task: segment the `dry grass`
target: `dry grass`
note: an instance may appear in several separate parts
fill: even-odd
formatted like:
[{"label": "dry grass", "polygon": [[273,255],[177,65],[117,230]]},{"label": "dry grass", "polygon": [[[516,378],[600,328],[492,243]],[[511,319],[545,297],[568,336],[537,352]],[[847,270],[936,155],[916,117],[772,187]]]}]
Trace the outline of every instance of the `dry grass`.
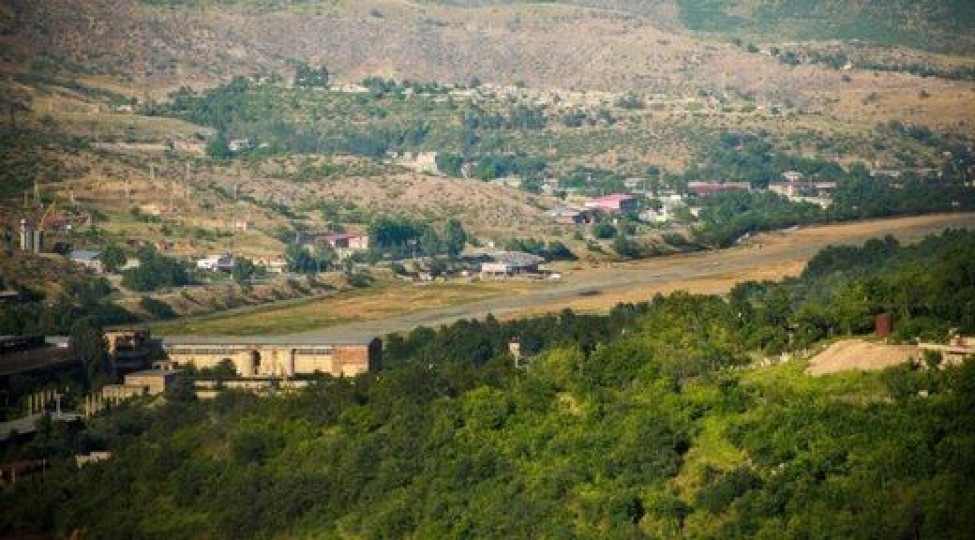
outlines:
[{"label": "dry grass", "polygon": [[[559,283],[524,281],[457,282],[422,286],[386,281],[377,288],[344,293],[331,298],[281,306],[268,306],[243,315],[221,316],[159,325],[158,331],[168,334],[191,333],[209,334],[284,333],[329,329],[340,334],[345,324],[368,322],[368,331],[377,334],[404,331],[429,321],[444,321],[457,317],[456,305],[473,305],[463,316],[480,316],[491,311],[504,320],[560,311],[566,307],[583,311],[602,312],[621,302],[647,301],[653,294],[685,290],[697,293],[724,294],[740,281],[776,279],[799,273],[807,260],[828,244],[861,243],[870,238],[893,233],[901,242],[912,242],[946,227],[975,227],[975,214],[950,214],[807,228],[790,233],[772,233],[755,237],[752,244],[721,251],[669,257],[609,266],[567,265],[565,278]],[[350,324],[362,331],[363,325]],[[594,290],[598,294],[583,294]]]},{"label": "dry grass", "polygon": [[193,318],[153,325],[153,333],[168,335],[179,334],[224,335],[271,334],[293,333],[330,327],[345,323],[383,319],[415,311],[434,309],[533,290],[538,285],[527,282],[454,282],[417,285],[403,282],[389,281],[368,289],[342,292],[332,297],[290,304],[284,307],[271,305],[257,308],[241,315]]},{"label": "dry grass", "polygon": [[891,345],[870,342],[860,339],[850,339],[836,342],[832,344],[825,350],[811,359],[806,372],[812,375],[816,376],[851,370],[878,370],[905,363],[918,356],[919,349],[915,346],[903,345]]}]

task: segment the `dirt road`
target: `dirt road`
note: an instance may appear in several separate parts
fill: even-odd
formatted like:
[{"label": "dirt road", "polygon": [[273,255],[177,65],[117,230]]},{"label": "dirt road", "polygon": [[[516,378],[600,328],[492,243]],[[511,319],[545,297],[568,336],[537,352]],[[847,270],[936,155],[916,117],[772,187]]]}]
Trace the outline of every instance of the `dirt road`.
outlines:
[{"label": "dirt road", "polygon": [[654,294],[685,290],[696,293],[725,293],[740,281],[776,279],[799,274],[810,257],[827,245],[860,244],[871,238],[892,235],[903,243],[910,243],[948,228],[975,229],[975,213],[926,216],[812,227],[759,235],[739,246],[719,251],[696,253],[600,267],[567,267],[564,279],[548,288],[505,297],[428,310],[423,310],[384,319],[343,324],[297,335],[339,340],[407,331],[418,326],[436,326],[462,319],[480,319],[491,313],[501,319],[559,311],[567,306],[578,311],[606,310],[620,302],[635,302],[647,300]]}]

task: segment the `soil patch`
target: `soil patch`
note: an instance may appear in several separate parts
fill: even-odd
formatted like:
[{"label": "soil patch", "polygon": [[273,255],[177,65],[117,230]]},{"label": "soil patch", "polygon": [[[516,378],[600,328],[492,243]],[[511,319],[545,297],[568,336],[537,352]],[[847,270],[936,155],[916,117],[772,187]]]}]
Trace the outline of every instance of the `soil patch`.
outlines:
[{"label": "soil patch", "polygon": [[808,374],[816,376],[848,370],[878,370],[908,362],[919,355],[919,350],[916,346],[908,345],[890,345],[871,342],[860,339],[851,339],[835,342],[824,351],[811,359],[810,364],[806,371]]}]

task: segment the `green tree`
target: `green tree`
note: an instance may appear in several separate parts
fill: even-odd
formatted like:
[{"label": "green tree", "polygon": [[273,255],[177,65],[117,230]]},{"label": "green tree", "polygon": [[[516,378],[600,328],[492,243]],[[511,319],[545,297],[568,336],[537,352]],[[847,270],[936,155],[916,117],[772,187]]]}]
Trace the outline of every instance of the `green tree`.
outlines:
[{"label": "green tree", "polygon": [[444,241],[445,247],[448,257],[455,258],[462,252],[467,240],[467,235],[461,223],[457,220],[452,218],[447,221],[444,234]]},{"label": "green tree", "polygon": [[149,291],[166,286],[181,286],[191,283],[190,276],[181,262],[173,258],[160,254],[151,246],[141,247],[137,255],[140,265],[136,268],[127,269],[123,273],[123,286],[138,291]]},{"label": "green tree", "polygon": [[306,274],[318,273],[327,270],[333,266],[335,262],[335,251],[322,247],[316,250],[317,252],[313,254],[309,248],[300,244],[290,244],[286,249],[285,255],[288,271]]},{"label": "green tree", "polygon": [[114,380],[115,371],[108,354],[107,342],[101,329],[93,324],[89,318],[80,318],[71,326],[69,344],[72,354],[83,364],[89,388],[97,388]]},{"label": "green tree", "polygon": [[127,257],[123,249],[116,244],[112,243],[105,247],[101,254],[101,260],[105,269],[109,272],[116,273],[127,261]]},{"label": "green tree", "polygon": [[296,69],[294,80],[294,87],[317,88],[328,88],[329,74],[327,69],[324,65],[319,68],[314,68],[306,64],[302,63]]},{"label": "green tree", "polygon": [[206,152],[208,156],[217,159],[227,159],[233,156],[231,151],[230,151],[228,142],[225,136],[222,132],[218,132],[210,142],[206,145]]},{"label": "green tree", "polygon": [[255,264],[250,259],[243,257],[236,257],[232,271],[232,276],[235,282],[241,285],[249,284],[251,279],[256,272],[257,268]]},{"label": "green tree", "polygon": [[617,235],[617,229],[611,224],[607,222],[600,222],[592,226],[592,232],[595,237],[601,239],[607,239],[612,238]]}]

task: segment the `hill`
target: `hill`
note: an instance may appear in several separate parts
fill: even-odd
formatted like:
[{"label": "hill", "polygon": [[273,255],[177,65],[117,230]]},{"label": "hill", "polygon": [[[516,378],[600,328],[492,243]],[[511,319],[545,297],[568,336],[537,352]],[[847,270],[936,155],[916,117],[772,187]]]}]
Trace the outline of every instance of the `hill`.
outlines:
[{"label": "hill", "polygon": [[[544,212],[582,199],[561,200],[570,189],[590,194],[624,190],[627,181],[679,189],[690,180],[764,182],[792,169],[844,180],[853,164],[936,182],[940,173],[963,182],[970,169],[975,61],[956,50],[939,52],[814,34],[815,42],[780,31],[791,17],[809,16],[831,28],[840,20],[895,18],[915,8],[899,3],[887,13],[863,3],[813,3],[810,12],[787,11],[785,3],[698,3],[700,14],[680,2],[338,2],[41,0],[0,5],[0,96],[5,113],[0,131],[0,222],[12,234],[21,218],[44,214],[54,204],[65,217],[84,221],[95,233],[73,236],[77,246],[101,247],[111,242],[165,244],[173,255],[194,256],[233,249],[246,256],[278,256],[299,234],[334,228],[361,230],[381,214],[409,215],[434,224],[456,216],[480,243],[532,236],[575,242],[572,249],[588,249],[585,232],[554,226]],[[930,42],[939,31],[964,45],[966,17],[962,4],[948,3],[927,15],[912,11],[912,30]],[[328,82],[316,88],[294,84],[298,72],[325,69]],[[211,151],[233,139],[252,141],[256,148],[242,154]],[[412,163],[417,155],[436,156],[439,171]],[[652,226],[632,226],[634,236],[658,233]],[[481,183],[510,176],[519,178],[508,185]],[[719,27],[721,17],[748,22]]]},{"label": "hill", "polygon": [[[806,354],[830,335],[856,335],[869,330],[876,308],[900,314],[895,337],[940,334],[952,326],[971,333],[975,320],[964,308],[975,296],[975,283],[970,272],[975,234],[955,230],[907,247],[889,239],[821,251],[797,280],[740,284],[727,299],[681,292],[621,306],[601,316],[564,312],[505,323],[490,317],[385,338],[382,371],[349,378],[311,377],[306,388],[255,393],[225,389],[211,401],[194,398],[192,377],[226,379],[227,372],[187,370],[164,396],[136,398],[86,420],[76,431],[62,423],[42,422],[33,441],[8,447],[9,460],[46,458],[45,470],[0,492],[0,534],[113,537],[131,534],[172,538],[447,537],[509,538],[534,536],[592,538],[716,537],[731,538],[916,536],[967,539],[974,524],[973,497],[975,369],[972,359],[949,366],[930,356],[917,369],[904,364],[879,371],[808,375]],[[109,451],[109,460],[78,467],[74,455]],[[63,406],[82,401],[78,391],[62,397]],[[920,264],[933,270],[918,280]]]},{"label": "hill", "polygon": [[[900,2],[880,8],[864,2],[750,2],[745,4],[720,2],[548,2],[409,3],[396,0],[374,0],[370,2],[126,2],[41,1],[14,2],[0,13],[6,62],[44,64],[49,70],[70,71],[80,76],[112,76],[131,95],[156,97],[183,84],[197,86],[260,70],[283,71],[297,61],[326,64],[344,81],[358,81],[369,75],[413,80],[466,83],[475,77],[488,83],[511,84],[520,81],[533,87],[594,90],[668,92],[714,86],[706,71],[742,58],[744,52],[731,45],[733,38],[779,45],[796,41],[853,40],[971,55],[972,10],[966,2]],[[696,35],[687,30],[719,30],[724,33]],[[951,43],[951,50],[935,46]]]}]

